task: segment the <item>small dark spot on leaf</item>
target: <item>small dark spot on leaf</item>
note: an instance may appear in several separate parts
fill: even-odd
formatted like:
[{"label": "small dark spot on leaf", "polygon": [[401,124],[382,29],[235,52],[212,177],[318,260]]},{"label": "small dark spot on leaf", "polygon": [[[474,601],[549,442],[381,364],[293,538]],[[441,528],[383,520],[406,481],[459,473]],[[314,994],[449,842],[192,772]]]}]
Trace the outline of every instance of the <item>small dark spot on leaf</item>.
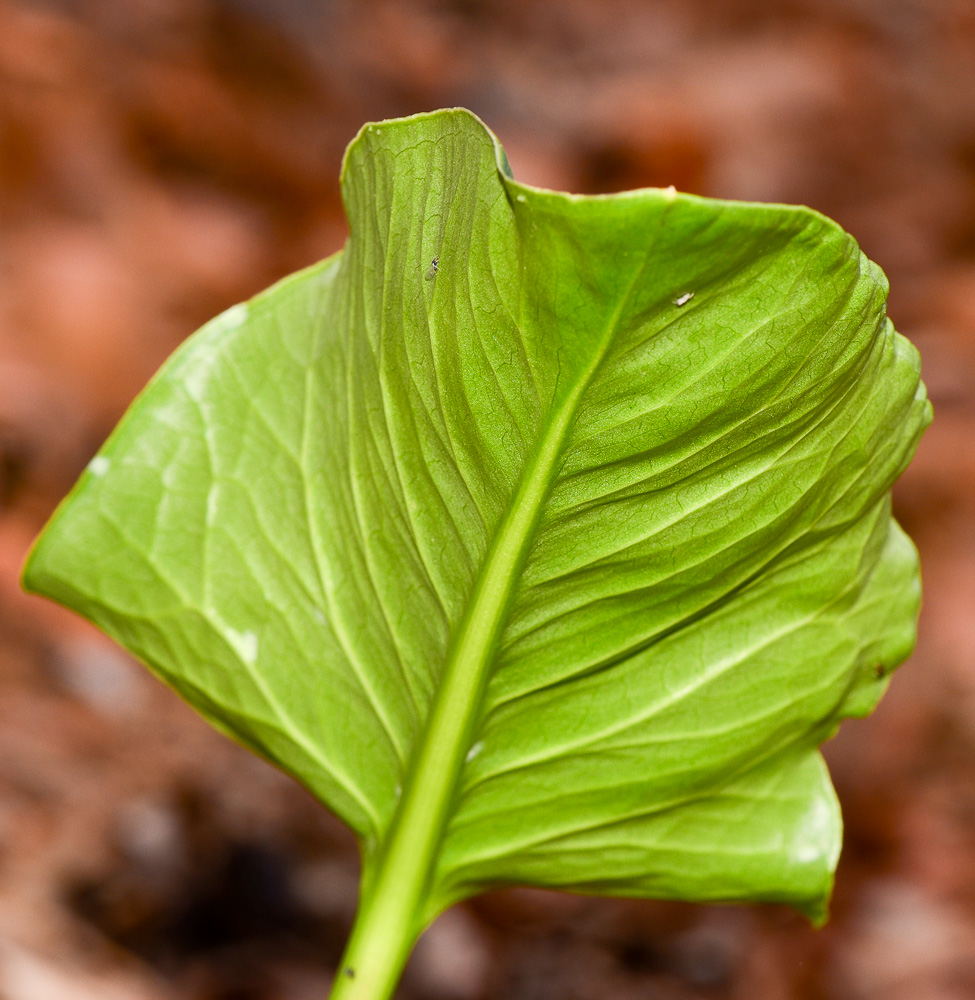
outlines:
[{"label": "small dark spot on leaf", "polygon": [[344,975],[350,979],[354,979],[355,975],[355,970],[351,967],[346,967],[344,970]]},{"label": "small dark spot on leaf", "polygon": [[879,679],[885,676],[885,668],[882,663],[878,663],[873,666],[872,670],[875,677]]}]

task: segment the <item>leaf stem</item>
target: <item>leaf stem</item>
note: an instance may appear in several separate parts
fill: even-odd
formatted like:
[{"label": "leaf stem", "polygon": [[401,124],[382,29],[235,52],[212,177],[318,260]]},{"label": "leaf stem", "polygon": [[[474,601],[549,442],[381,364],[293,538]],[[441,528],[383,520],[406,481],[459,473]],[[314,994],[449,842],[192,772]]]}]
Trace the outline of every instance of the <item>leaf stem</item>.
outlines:
[{"label": "leaf stem", "polygon": [[330,1000],[389,1000],[393,995],[417,935],[412,917],[414,908],[405,891],[388,895],[373,893],[362,901],[356,916],[355,924],[337,973],[330,995]]}]

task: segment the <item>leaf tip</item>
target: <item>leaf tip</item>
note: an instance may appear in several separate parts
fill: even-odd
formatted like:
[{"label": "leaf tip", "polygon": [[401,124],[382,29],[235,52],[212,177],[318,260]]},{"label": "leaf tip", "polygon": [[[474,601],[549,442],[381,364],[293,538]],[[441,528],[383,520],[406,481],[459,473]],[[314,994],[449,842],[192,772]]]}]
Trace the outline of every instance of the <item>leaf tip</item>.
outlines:
[{"label": "leaf tip", "polygon": [[344,186],[356,156],[370,143],[378,139],[384,141],[387,133],[403,130],[416,134],[428,128],[435,134],[440,126],[450,123],[473,131],[481,135],[493,145],[499,171],[508,178],[512,177],[511,170],[507,157],[497,138],[480,117],[468,109],[461,107],[453,107],[365,123],[347,147],[343,156],[340,173],[340,183]]}]

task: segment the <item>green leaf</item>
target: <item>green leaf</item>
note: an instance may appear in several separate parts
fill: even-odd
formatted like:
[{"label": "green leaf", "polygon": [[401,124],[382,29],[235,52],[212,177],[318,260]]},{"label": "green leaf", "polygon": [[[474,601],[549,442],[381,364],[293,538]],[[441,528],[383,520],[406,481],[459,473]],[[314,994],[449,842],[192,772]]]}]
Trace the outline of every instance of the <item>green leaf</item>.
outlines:
[{"label": "green leaf", "polygon": [[[846,715],[868,713],[913,643],[919,591],[915,550],[890,517],[888,492],[930,418],[914,350],[885,319],[886,279],[837,225],[809,209],[715,201],[653,189],[606,197],[577,197],[516,184],[491,133],[469,112],[447,111],[367,126],[347,151],[342,184],[351,233],[344,251],[216,318],[182,347],[139,398],[35,546],[25,584],[81,612],[130,649],[222,729],[293,774],[360,835],[364,855],[363,909],[374,927],[398,923],[410,939],[444,906],[492,885],[518,883],[608,894],[707,900],[783,900],[821,917],[841,841],[838,806],[817,747]],[[373,988],[352,968],[350,991]]]}]

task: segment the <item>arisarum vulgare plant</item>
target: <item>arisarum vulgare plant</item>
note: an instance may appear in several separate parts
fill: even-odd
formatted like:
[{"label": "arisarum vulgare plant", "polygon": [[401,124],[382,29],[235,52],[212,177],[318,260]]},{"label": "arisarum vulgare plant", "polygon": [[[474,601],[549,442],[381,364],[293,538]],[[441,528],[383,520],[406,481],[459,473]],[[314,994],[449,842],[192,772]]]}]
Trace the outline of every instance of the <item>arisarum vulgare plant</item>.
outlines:
[{"label": "arisarum vulgare plant", "polygon": [[916,551],[891,517],[889,493],[930,417],[915,352],[885,317],[886,279],[837,225],[808,208],[715,201],[655,188],[602,197],[573,196],[516,183],[492,134],[471,114],[457,109],[365,126],[347,152],[341,182],[351,232],[344,250],[211,321],[176,353],[135,403],[37,542],[25,574],[26,587],[76,609],[130,649],[218,727],[295,776],[359,835],[363,868],[359,913],[332,995],[367,1000],[390,997],[415,938],[443,908],[492,886],[522,884],[609,895],[694,900],[780,900],[822,920],[841,841],[840,811],[818,748],[844,717],[867,714],[914,643],[919,591]]}]

